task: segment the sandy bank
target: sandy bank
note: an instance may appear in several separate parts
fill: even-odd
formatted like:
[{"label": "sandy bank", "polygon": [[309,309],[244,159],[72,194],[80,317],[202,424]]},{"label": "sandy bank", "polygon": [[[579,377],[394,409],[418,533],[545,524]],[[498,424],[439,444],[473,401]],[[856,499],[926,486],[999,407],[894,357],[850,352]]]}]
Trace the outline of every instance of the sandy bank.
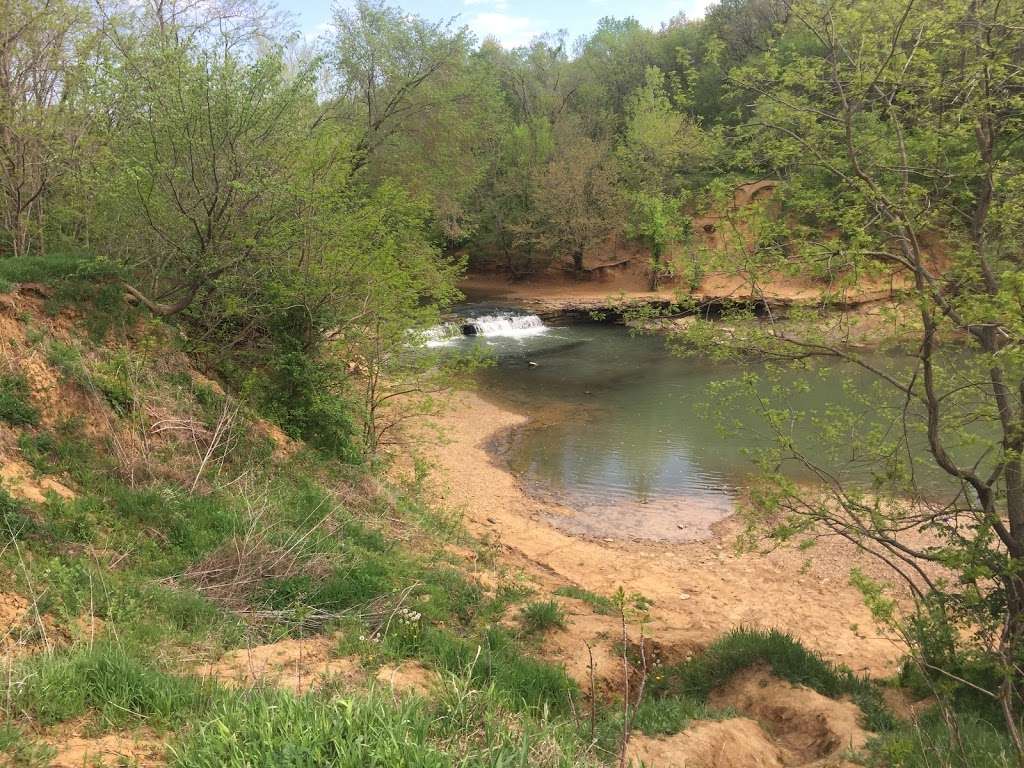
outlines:
[{"label": "sandy bank", "polygon": [[522,492],[515,477],[492,460],[485,446],[498,432],[525,423],[525,417],[505,410],[472,393],[456,393],[440,423],[449,438],[434,454],[438,469],[437,492],[447,506],[462,512],[471,534],[497,542],[510,564],[525,567],[542,580],[576,585],[607,595],[621,585],[629,592],[638,592],[654,601],[649,635],[662,644],[701,647],[735,626],[775,627],[788,632],[830,658],[877,677],[893,673],[902,650],[892,639],[879,635],[857,591],[847,583],[851,566],[877,571],[875,564],[849,544],[827,540],[809,554],[788,549],[765,555],[735,552],[732,545],[740,527],[730,520],[718,526],[713,540],[693,543],[639,544],[585,540],[560,532],[543,521],[554,510]]}]

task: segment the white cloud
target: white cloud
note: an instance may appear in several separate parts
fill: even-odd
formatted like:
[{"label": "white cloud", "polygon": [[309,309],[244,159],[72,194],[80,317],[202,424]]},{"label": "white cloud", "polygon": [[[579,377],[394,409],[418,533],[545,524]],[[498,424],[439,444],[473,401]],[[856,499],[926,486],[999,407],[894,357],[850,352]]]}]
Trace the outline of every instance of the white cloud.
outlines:
[{"label": "white cloud", "polygon": [[490,36],[496,38],[505,48],[512,48],[528,44],[536,36],[544,32],[542,25],[528,17],[511,15],[498,12],[483,12],[477,14],[469,20],[468,26],[482,38]]}]

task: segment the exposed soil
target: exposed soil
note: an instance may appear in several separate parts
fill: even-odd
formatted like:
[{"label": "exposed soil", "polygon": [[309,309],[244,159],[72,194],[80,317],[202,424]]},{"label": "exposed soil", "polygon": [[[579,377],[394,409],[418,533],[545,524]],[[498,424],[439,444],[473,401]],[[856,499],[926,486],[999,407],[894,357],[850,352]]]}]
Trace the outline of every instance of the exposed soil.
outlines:
[{"label": "exposed soil", "polygon": [[695,722],[683,732],[667,737],[649,737],[638,734],[631,738],[628,755],[634,766],[642,765],[648,768],[782,768],[787,765],[785,752],[774,743],[755,721],[747,718],[734,718],[728,720]]},{"label": "exposed soil", "polygon": [[86,766],[135,766],[139,768],[154,768],[165,764],[163,742],[152,734],[144,732],[116,732],[94,737],[75,735],[62,735],[58,732],[44,739],[56,752],[49,765],[53,768],[82,768]]},{"label": "exposed soil", "polygon": [[296,639],[289,638],[273,643],[230,651],[216,661],[201,668],[199,672],[231,687],[250,688],[260,684],[271,685],[301,694],[318,687],[327,681],[340,679],[352,682],[361,681],[362,675],[358,659],[332,657],[332,651],[337,639],[329,636],[318,636],[310,638]]},{"label": "exposed soil", "polygon": [[854,702],[833,700],[805,687],[794,685],[773,676],[765,669],[756,667],[737,673],[727,685],[711,694],[710,704],[717,709],[730,708],[761,723],[769,734],[787,753],[786,765],[803,764],[862,749],[870,734],[860,726],[861,712]]},{"label": "exposed soil", "polygon": [[[879,566],[852,546],[836,540],[824,540],[809,553],[783,549],[768,554],[738,553],[733,546],[741,526],[730,519],[715,526],[715,537],[707,541],[666,544],[584,540],[562,532],[543,522],[553,514],[572,515],[570,510],[532,498],[523,491],[512,474],[492,461],[486,446],[495,433],[523,424],[527,420],[471,393],[457,393],[440,421],[450,438],[433,455],[439,470],[435,495],[449,508],[462,512],[469,532],[498,546],[504,563],[523,569],[551,591],[560,585],[573,584],[607,596],[621,586],[629,593],[638,592],[653,601],[648,635],[665,647],[687,651],[705,646],[733,627],[774,627],[789,633],[827,657],[874,676],[892,675],[903,650],[896,640],[878,633],[859,593],[848,582],[851,567],[879,574]],[[556,641],[574,676],[581,676],[580,659],[587,656],[584,637],[571,634]]]},{"label": "exposed soil", "polygon": [[53,493],[64,499],[74,498],[75,494],[72,490],[59,481],[51,477],[36,477],[32,468],[24,462],[18,459],[9,459],[0,454],[0,485],[14,496],[36,503],[44,503],[48,493]]},{"label": "exposed soil", "polygon": [[378,685],[386,686],[394,695],[411,694],[429,696],[437,682],[437,674],[414,661],[406,661],[399,664],[382,666],[377,672],[375,676]]}]

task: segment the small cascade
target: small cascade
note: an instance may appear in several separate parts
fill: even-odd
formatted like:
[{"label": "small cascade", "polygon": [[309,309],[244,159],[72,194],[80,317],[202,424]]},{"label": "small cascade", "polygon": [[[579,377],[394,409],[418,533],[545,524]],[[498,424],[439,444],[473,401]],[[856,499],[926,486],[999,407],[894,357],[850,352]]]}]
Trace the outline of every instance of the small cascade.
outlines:
[{"label": "small cascade", "polygon": [[446,346],[454,340],[462,337],[463,333],[461,325],[457,323],[447,322],[425,330],[419,333],[419,337],[427,347],[433,347]]},{"label": "small cascade", "polygon": [[463,323],[461,329],[463,334],[490,337],[505,337],[518,338],[542,334],[548,330],[538,315],[518,315],[510,313],[503,313],[466,319]]},{"label": "small cascade", "polygon": [[448,346],[464,336],[479,336],[487,338],[524,338],[543,334],[549,330],[538,315],[526,315],[509,312],[503,312],[475,317],[465,317],[459,322],[447,322],[419,332],[418,337],[425,346],[430,347]]}]

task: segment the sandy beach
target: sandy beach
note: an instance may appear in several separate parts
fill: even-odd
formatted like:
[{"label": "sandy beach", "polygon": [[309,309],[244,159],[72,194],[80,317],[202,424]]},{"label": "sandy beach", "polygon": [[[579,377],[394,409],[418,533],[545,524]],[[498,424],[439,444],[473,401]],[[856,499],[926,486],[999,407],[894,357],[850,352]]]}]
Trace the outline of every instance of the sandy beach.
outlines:
[{"label": "sandy beach", "polygon": [[523,569],[538,583],[553,591],[558,585],[575,585],[605,595],[621,586],[629,593],[639,593],[654,602],[647,634],[664,647],[700,649],[725,632],[738,626],[782,629],[829,658],[872,676],[892,675],[903,652],[900,644],[877,629],[857,590],[848,581],[853,566],[883,574],[874,561],[844,541],[825,541],[809,551],[779,550],[767,554],[740,552],[734,546],[742,525],[732,518],[716,525],[709,540],[685,543],[641,543],[607,540],[591,540],[564,533],[545,522],[552,514],[569,515],[573,512],[529,496],[487,448],[497,434],[526,424],[526,417],[500,407],[471,392],[456,392],[438,423],[448,438],[434,452],[436,495],[447,508],[459,511],[470,534],[495,544],[505,565]]}]

